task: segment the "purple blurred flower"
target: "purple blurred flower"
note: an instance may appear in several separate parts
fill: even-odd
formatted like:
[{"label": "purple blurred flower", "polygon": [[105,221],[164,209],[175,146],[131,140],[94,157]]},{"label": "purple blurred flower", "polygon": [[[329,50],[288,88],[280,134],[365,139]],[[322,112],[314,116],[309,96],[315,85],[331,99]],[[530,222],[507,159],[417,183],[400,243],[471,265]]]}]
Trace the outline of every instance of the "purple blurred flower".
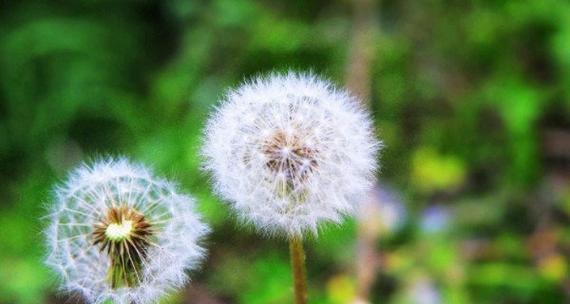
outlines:
[{"label": "purple blurred flower", "polygon": [[413,303],[420,304],[437,304],[442,303],[440,293],[434,285],[432,281],[426,278],[422,278],[413,283],[410,289],[410,297]]},{"label": "purple blurred flower", "polygon": [[424,210],[421,216],[420,224],[421,230],[427,233],[437,233],[447,229],[449,226],[451,215],[449,208],[441,205],[434,205],[429,207]]}]

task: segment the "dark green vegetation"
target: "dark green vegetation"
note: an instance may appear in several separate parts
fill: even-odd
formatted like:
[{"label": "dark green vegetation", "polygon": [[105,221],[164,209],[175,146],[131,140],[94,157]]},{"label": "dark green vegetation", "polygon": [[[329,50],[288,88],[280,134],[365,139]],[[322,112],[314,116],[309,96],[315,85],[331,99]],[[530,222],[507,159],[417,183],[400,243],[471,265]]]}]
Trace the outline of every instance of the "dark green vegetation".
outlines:
[{"label": "dark green vegetation", "polygon": [[[343,84],[350,49],[353,5],[349,0],[321,1],[170,0],[160,1],[73,0],[45,1],[4,1],[0,1],[0,303],[66,303],[65,297],[56,298],[54,277],[42,264],[41,218],[50,199],[50,189],[78,161],[108,154],[125,154],[155,167],[163,175],[180,181],[182,188],[194,194],[206,219],[215,229],[208,242],[211,256],[188,289],[165,301],[202,303],[208,297],[224,303],[290,303],[292,295],[287,246],[285,240],[266,240],[236,225],[227,209],[211,193],[208,178],[199,172],[201,131],[206,115],[225,89],[256,73],[291,68],[310,69]],[[417,297],[451,303],[569,303],[570,201],[570,2],[560,0],[494,1],[388,1],[381,2],[376,11],[377,22],[371,73],[372,96],[370,101],[379,134],[387,144],[382,159],[382,186],[397,194],[406,213],[398,222],[387,208],[383,208],[378,246],[381,269],[370,291],[372,303],[408,303]],[[306,243],[310,303],[345,303],[355,294],[356,223],[351,220],[341,227],[327,227],[317,240]]]}]

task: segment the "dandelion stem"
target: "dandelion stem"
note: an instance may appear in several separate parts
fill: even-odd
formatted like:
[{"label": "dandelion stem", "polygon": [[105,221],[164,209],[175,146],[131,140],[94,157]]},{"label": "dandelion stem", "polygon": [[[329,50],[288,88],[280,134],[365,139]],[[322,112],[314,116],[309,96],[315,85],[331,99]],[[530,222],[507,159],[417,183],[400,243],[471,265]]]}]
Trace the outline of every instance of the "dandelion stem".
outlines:
[{"label": "dandelion stem", "polygon": [[307,304],[307,285],[305,265],[305,253],[304,251],[301,237],[295,236],[289,239],[290,255],[291,257],[292,271],[294,283],[294,290],[295,304]]}]

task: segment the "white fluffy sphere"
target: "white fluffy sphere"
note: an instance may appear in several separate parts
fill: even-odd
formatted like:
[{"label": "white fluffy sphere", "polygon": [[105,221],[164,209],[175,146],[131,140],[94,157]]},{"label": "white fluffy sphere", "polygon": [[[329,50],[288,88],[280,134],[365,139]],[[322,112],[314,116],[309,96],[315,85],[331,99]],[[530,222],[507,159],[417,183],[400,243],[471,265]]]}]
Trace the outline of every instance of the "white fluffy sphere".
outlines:
[{"label": "white fluffy sphere", "polygon": [[[206,252],[197,244],[209,230],[194,211],[194,201],[191,197],[177,193],[175,185],[154,175],[142,165],[133,164],[124,159],[99,161],[91,166],[82,165],[71,173],[67,181],[55,191],[56,199],[49,216],[50,224],[45,233],[48,249],[47,264],[60,275],[64,291],[78,292],[91,303],[102,303],[109,301],[116,303],[155,303],[164,294],[184,285],[188,279],[186,270],[195,268]],[[111,281],[112,257],[123,264]],[[112,251],[111,247],[124,250],[126,252]],[[119,286],[111,286],[113,281]],[[124,273],[130,271],[128,277]]]},{"label": "white fluffy sphere", "polygon": [[202,152],[205,158],[205,167],[213,176],[216,191],[228,201],[240,218],[268,234],[298,236],[308,231],[316,233],[320,222],[326,221],[338,223],[344,214],[352,214],[357,204],[374,182],[377,153],[381,145],[374,135],[372,122],[369,115],[355,98],[327,82],[312,75],[289,72],[285,74],[275,74],[257,78],[228,93],[207,124]]}]

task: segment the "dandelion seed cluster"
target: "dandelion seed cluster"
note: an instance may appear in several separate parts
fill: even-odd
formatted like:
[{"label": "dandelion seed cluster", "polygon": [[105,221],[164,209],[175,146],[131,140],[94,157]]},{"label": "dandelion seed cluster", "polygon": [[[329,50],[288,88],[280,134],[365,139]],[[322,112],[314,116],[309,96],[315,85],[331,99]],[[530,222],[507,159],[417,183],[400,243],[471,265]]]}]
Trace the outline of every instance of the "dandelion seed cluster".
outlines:
[{"label": "dandelion seed cluster", "polygon": [[357,204],[373,183],[376,166],[376,155],[381,145],[375,138],[371,119],[356,99],[345,91],[337,89],[328,82],[311,75],[290,72],[257,78],[228,93],[207,124],[202,152],[205,159],[205,169],[212,173],[216,191],[228,201],[241,219],[252,224],[264,233],[298,236],[308,231],[316,233],[322,221],[340,222],[343,214],[352,214]]},{"label": "dandelion seed cluster", "polygon": [[47,263],[61,276],[65,291],[80,292],[90,303],[102,303],[109,300],[115,303],[154,303],[164,294],[183,285],[189,279],[185,271],[196,267],[205,252],[198,243],[208,230],[193,209],[194,201],[191,197],[177,193],[175,185],[163,179],[155,177],[150,171],[141,165],[133,164],[125,159],[99,161],[91,166],[84,165],[73,171],[65,184],[56,189],[56,200],[49,217],[51,223],[46,232],[48,250]]}]

